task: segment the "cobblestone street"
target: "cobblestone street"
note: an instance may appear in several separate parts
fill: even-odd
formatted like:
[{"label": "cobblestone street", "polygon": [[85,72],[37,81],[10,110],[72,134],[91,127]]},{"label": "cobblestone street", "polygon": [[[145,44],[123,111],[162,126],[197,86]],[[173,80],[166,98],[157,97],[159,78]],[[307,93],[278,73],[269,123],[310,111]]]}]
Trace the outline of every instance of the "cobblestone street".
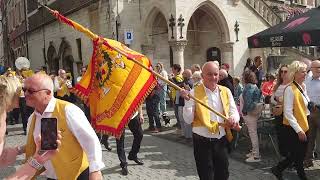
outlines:
[{"label": "cobblestone street", "polygon": [[[138,156],[146,163],[142,166],[136,165],[133,161],[129,161],[129,167],[128,165],[129,175],[127,176],[121,176],[119,162],[116,152],[116,148],[115,139],[111,138],[110,141],[113,151],[109,152],[103,147],[103,158],[106,166],[103,170],[104,179],[142,179],[162,180],[165,179],[198,179],[193,154],[192,144],[177,136],[173,128],[167,128],[167,130],[157,134],[145,134],[142,143],[141,150]],[[240,139],[239,146],[231,155],[229,159],[230,165],[230,180],[276,180],[270,173],[270,166],[277,162],[270,148],[262,151],[263,161],[259,163],[248,164],[244,162],[244,155],[246,152],[247,144],[246,139]],[[20,125],[9,126],[9,133],[6,145],[11,146],[22,145],[25,141],[25,136],[22,135],[23,132]],[[13,173],[22,161],[23,156],[20,156],[17,162],[13,167],[9,167],[1,170],[0,175],[0,179],[2,179],[11,173]],[[312,169],[308,169],[307,173],[311,180],[318,180],[320,177],[320,169],[319,162],[316,162],[316,166]],[[132,139],[131,131],[126,131],[127,136],[125,142],[126,152],[130,151]],[[299,180],[296,177],[295,172],[285,172],[285,179],[290,180]]]}]

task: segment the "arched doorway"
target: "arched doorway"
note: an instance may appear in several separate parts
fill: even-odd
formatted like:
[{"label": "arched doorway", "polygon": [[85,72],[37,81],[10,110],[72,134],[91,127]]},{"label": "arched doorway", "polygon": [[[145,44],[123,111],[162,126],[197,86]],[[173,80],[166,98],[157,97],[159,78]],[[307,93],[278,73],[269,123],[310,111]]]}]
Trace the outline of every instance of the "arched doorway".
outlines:
[{"label": "arched doorway", "polygon": [[49,48],[48,48],[47,52],[47,56],[49,69],[49,73],[54,72],[56,74],[57,74],[59,67],[59,58],[55,48],[53,44],[53,42],[50,42]]},{"label": "arched doorway", "polygon": [[220,62],[224,62],[223,57],[223,51],[222,47],[224,43],[229,41],[229,32],[228,28],[227,23],[222,13],[216,5],[209,1],[207,1],[197,6],[190,18],[188,23],[187,30],[187,39],[188,43],[184,51],[185,67],[189,67],[193,64],[202,64],[210,60],[216,60]]},{"label": "arched doorway", "polygon": [[75,78],[74,76],[74,72],[73,67],[74,59],[72,53],[72,49],[69,42],[67,41],[63,38],[61,43],[59,49],[58,57],[61,57],[61,61],[62,69],[63,69],[67,72],[70,72],[72,76],[73,80]]},{"label": "arched doorway", "polygon": [[[162,62],[167,70],[170,66],[170,47],[168,41],[168,26],[167,22],[166,17],[162,11],[160,10],[161,6],[160,7],[155,7],[151,8],[151,9],[146,17],[144,25],[145,26],[144,31],[144,36],[145,34],[143,46],[144,46],[146,50],[148,46],[149,51],[148,54],[153,53],[148,57],[152,59],[152,63],[155,64],[158,62]],[[144,52],[142,53],[146,53],[148,52]]]},{"label": "arched doorway", "polygon": [[[152,25],[152,34],[148,35],[152,37],[152,43],[155,49],[154,54],[154,64],[158,62],[162,62],[165,65],[170,65],[170,60],[169,62],[170,56],[170,48],[168,42],[168,31],[167,22],[164,16],[161,12],[158,12],[156,16]],[[170,67],[165,67],[166,69]]]}]

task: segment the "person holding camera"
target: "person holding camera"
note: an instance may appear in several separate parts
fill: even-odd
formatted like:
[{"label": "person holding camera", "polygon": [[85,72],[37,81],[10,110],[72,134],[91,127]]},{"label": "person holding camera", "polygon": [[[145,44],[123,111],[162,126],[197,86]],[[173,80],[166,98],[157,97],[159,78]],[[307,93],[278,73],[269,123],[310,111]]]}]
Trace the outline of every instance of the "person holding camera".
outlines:
[{"label": "person holding camera", "polygon": [[[19,154],[24,150],[19,147],[13,148],[4,148],[5,141],[6,123],[6,118],[7,112],[9,112],[13,109],[19,107],[19,95],[21,88],[21,83],[17,78],[11,77],[0,76],[0,105],[1,103],[0,110],[0,168],[5,167],[14,163],[16,159],[12,158]],[[46,151],[41,154],[38,153],[40,149],[41,143],[41,137],[39,136],[36,140],[36,152],[33,156],[28,159],[27,163],[23,164],[15,173],[5,179],[11,180],[16,179],[30,179],[37,173],[37,168],[41,168],[45,162],[52,158],[58,151],[58,149],[54,150]],[[60,146],[61,134],[58,134],[58,138],[56,143]]]},{"label": "person holding camera", "polygon": [[307,92],[309,97],[312,101],[310,104],[310,108],[309,125],[308,144],[307,151],[305,159],[304,164],[305,167],[309,167],[313,166],[313,160],[315,152],[315,144],[317,135],[317,131],[320,130],[320,96],[319,92],[320,86],[320,60],[316,60],[311,63],[311,65],[312,77],[307,78],[306,83]]},{"label": "person holding camera", "polygon": [[307,117],[310,113],[307,107],[310,100],[306,92],[306,88],[304,83],[307,72],[307,65],[304,63],[299,61],[295,61],[288,66],[289,78],[293,82],[284,90],[283,107],[283,126],[282,130],[285,137],[286,146],[291,148],[288,151],[288,155],[285,159],[281,161],[275,166],[271,168],[271,172],[279,179],[283,179],[282,172],[287,168],[293,163],[297,171],[298,176],[302,180],[307,180],[303,165],[303,161],[305,156],[308,142],[307,136],[309,128]]},{"label": "person holding camera", "polygon": [[[102,179],[102,175],[100,171],[104,166],[102,159],[102,150],[99,140],[90,124],[81,109],[73,104],[53,97],[53,91],[54,85],[49,75],[37,73],[25,80],[24,89],[27,105],[35,109],[34,113],[29,118],[27,138],[27,144],[20,149],[22,149],[21,153],[25,153],[28,160],[36,150],[35,140],[41,131],[41,122],[42,118],[57,118],[57,129],[61,131],[62,138],[61,143],[64,145],[59,148],[59,152],[51,159],[44,163],[45,173],[48,180],[57,179],[80,179],[100,180]],[[42,173],[44,169],[42,169],[37,172]],[[16,156],[11,157],[15,158]]]}]

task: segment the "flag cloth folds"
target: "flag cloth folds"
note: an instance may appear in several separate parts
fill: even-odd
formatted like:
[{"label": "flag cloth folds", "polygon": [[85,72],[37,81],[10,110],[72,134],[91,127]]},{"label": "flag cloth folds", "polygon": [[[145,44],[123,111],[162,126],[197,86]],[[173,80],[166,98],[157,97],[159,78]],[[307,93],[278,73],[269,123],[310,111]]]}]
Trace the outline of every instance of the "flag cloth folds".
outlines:
[{"label": "flag cloth folds", "polygon": [[91,123],[96,131],[112,135],[119,138],[124,128],[129,121],[131,117],[142,103],[146,97],[156,85],[156,79],[152,73],[135,63],[129,59],[134,59],[140,62],[146,67],[151,68],[151,61],[145,56],[130,49],[121,43],[117,41],[100,37],[90,31],[79,24],[61,15],[59,12],[50,10],[59,21],[64,23],[85,34],[91,38],[93,42],[93,52],[91,60],[85,73],[79,83],[75,85],[73,92],[87,103],[90,107]]}]

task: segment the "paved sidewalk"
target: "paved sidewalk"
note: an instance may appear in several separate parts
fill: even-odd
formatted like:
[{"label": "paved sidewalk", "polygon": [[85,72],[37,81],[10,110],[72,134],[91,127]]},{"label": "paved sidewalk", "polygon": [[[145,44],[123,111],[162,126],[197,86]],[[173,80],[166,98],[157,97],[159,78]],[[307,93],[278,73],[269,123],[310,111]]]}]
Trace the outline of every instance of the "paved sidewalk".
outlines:
[{"label": "paved sidewalk", "polygon": [[[140,166],[136,165],[133,161],[129,161],[129,167],[128,165],[129,175],[123,177],[120,173],[119,161],[116,152],[116,148],[115,139],[111,137],[110,142],[113,149],[110,153],[103,148],[103,159],[107,167],[102,172],[104,176],[104,179],[126,179],[135,180],[139,179],[144,180],[161,180],[166,179],[171,180],[187,179],[189,180],[198,179],[193,154],[192,143],[188,142],[182,138],[175,134],[175,130],[169,127],[166,131],[151,135],[150,133],[145,134],[142,142],[141,151],[138,156],[143,159],[146,165]],[[236,151],[233,152],[229,160],[230,164],[230,180],[276,180],[269,172],[270,166],[276,162],[276,160],[267,156],[270,152],[270,148],[262,151],[263,161],[260,163],[244,163],[244,156],[248,143],[246,139],[240,139],[240,144]],[[9,126],[9,135],[6,144],[8,146],[14,146],[24,144],[25,140],[25,136],[22,135],[23,132],[20,126]],[[22,161],[22,157],[20,157],[14,166],[3,169],[0,172],[0,179],[2,179],[9,174],[13,173]],[[316,180],[320,179],[320,173],[319,162],[317,162],[317,167],[306,171],[311,180]],[[126,131],[126,139],[125,148],[127,152],[130,150],[132,139],[131,131]],[[294,172],[286,172],[285,176],[287,180],[298,180]]]}]

